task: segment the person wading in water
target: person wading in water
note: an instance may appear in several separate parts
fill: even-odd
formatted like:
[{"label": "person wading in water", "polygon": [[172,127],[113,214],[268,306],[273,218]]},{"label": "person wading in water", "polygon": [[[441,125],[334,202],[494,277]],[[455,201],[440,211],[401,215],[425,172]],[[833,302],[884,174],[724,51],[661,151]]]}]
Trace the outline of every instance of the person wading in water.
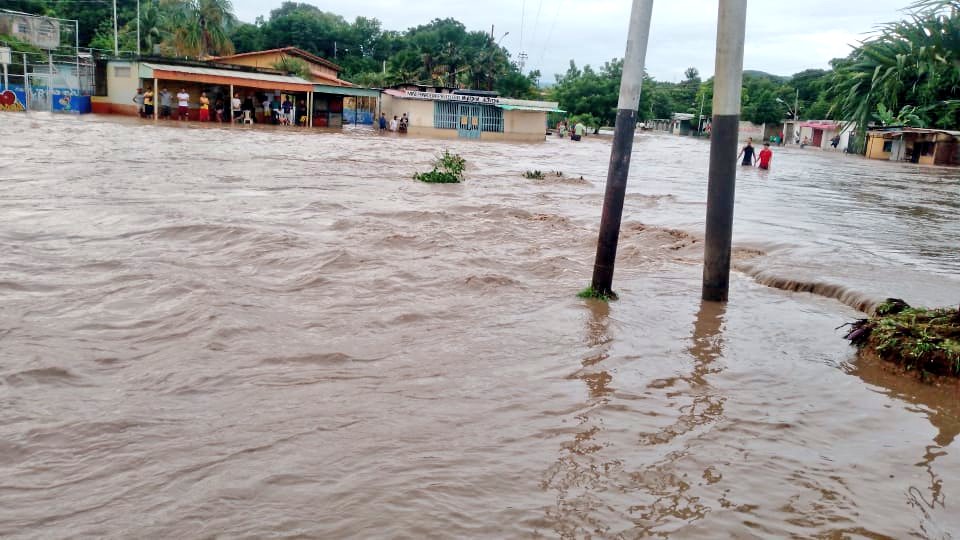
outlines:
[{"label": "person wading in water", "polygon": [[738,156],[739,160],[742,156],[742,166],[751,166],[755,165],[756,161],[756,155],[755,150],[752,144],[754,139],[748,138],[746,146],[743,148]]}]

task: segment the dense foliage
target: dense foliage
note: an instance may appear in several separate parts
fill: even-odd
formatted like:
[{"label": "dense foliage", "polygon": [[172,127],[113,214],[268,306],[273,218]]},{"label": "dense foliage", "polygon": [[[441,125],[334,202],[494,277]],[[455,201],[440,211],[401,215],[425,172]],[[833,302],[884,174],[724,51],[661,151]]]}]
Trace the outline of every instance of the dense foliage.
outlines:
[{"label": "dense foliage", "polygon": [[848,58],[836,62],[832,81],[838,116],[866,125],[870,120],[885,123],[901,123],[911,121],[924,127],[957,128],[960,124],[960,0],[925,0],[916,3],[908,19],[886,25],[873,37],[862,44]]},{"label": "dense foliage", "polygon": [[439,155],[434,162],[432,170],[424,173],[415,173],[412,177],[416,180],[427,183],[459,183],[463,180],[466,167],[466,160],[458,154],[451,154],[448,150],[444,150],[443,154]]}]

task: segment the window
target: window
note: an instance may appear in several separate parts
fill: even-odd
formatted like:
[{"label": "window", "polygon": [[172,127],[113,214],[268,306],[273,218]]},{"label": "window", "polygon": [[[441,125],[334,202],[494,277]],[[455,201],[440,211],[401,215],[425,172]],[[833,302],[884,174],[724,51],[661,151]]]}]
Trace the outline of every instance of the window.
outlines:
[{"label": "window", "polygon": [[504,131],[503,118],[503,110],[497,107],[484,104],[481,116],[482,120],[481,130],[485,132],[494,132],[501,133]]},{"label": "window", "polygon": [[55,28],[53,24],[49,21],[42,21],[39,26],[38,31],[38,35],[41,39],[45,40],[49,40],[54,38]]},{"label": "window", "polygon": [[27,22],[21,21],[17,23],[17,28],[16,33],[20,34],[25,36],[30,34],[30,28]]},{"label": "window", "polygon": [[893,141],[891,140],[887,140],[889,141],[884,141],[883,148],[883,152],[886,153],[891,153],[892,151],[892,145]]},{"label": "window", "polygon": [[459,104],[455,102],[436,101],[435,103],[434,120],[434,127],[438,129],[457,129],[458,125],[458,110]]},{"label": "window", "polygon": [[114,66],[114,78],[131,78],[131,68],[128,66]]}]

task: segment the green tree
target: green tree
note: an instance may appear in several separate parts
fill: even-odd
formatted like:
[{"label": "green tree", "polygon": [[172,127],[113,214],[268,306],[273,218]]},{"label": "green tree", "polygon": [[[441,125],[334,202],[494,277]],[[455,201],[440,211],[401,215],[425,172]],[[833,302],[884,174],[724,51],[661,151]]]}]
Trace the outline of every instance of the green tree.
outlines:
[{"label": "green tree", "polygon": [[557,82],[552,91],[552,97],[560,103],[560,107],[573,115],[589,115],[596,119],[597,124],[608,126],[614,125],[619,98],[619,91],[623,66],[623,59],[614,59],[605,63],[598,73],[589,64],[580,70],[572,59],[568,70],[564,75],[557,75]]},{"label": "green tree", "polygon": [[264,38],[261,30],[257,25],[246,23],[241,23],[233,27],[228,37],[232,42],[237,53],[251,52],[264,49]]},{"label": "green tree", "polygon": [[835,63],[832,90],[840,117],[856,122],[862,132],[881,110],[902,112],[906,106],[912,107],[911,112],[925,124],[945,128],[960,126],[960,2],[953,0],[926,0],[913,4],[910,19],[887,24],[874,36],[864,42],[846,59]]},{"label": "green tree", "polygon": [[536,86],[536,80],[541,76],[538,71],[532,72],[528,75],[523,75],[515,65],[512,70],[497,79],[495,90],[503,96],[520,99],[537,99],[539,96]]},{"label": "green tree", "polygon": [[234,48],[228,36],[230,29],[236,22],[230,0],[161,0],[161,5],[168,9],[171,28],[171,36],[167,44],[177,56],[204,58],[214,55],[233,54]]}]

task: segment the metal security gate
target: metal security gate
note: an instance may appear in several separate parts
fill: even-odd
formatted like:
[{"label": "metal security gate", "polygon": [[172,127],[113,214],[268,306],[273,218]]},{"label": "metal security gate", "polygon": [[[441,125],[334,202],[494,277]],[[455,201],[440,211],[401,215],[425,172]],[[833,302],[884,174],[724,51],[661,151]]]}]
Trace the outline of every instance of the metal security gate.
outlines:
[{"label": "metal security gate", "polygon": [[458,131],[459,137],[464,138],[475,139],[480,138],[481,130],[481,123],[482,107],[478,105],[464,104],[460,104],[458,113],[459,117]]},{"label": "metal security gate", "polygon": [[434,129],[457,129],[459,137],[475,139],[481,138],[482,132],[489,132],[500,133],[504,132],[504,126],[503,111],[496,107],[488,105],[467,104],[452,102],[441,102],[437,101],[434,108]]}]

